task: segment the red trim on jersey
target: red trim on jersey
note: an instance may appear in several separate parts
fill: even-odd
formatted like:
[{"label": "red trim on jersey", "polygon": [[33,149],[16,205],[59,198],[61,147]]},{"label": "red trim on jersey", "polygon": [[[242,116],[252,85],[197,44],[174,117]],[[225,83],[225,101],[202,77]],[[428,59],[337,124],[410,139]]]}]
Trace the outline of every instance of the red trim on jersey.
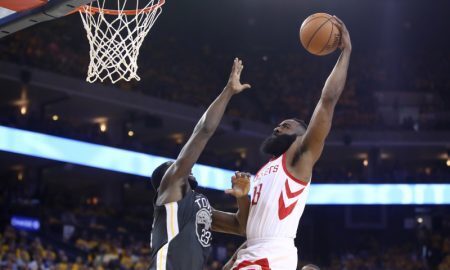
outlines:
[{"label": "red trim on jersey", "polygon": [[283,196],[282,192],[280,195],[278,205],[279,203],[278,215],[280,220],[282,220],[291,214],[296,205],[298,201],[298,200],[286,207],[283,197]]},{"label": "red trim on jersey", "polygon": [[[249,261],[245,260],[238,265],[237,267],[233,268],[233,270],[237,270],[242,269],[249,266],[260,266],[262,270],[271,270],[269,264],[269,263],[267,258],[265,258],[255,261]],[[250,270],[252,268],[246,268]]]},{"label": "red trim on jersey", "polygon": [[[283,196],[283,191],[281,191],[278,203],[278,215],[280,220],[282,220],[291,214],[296,205],[298,201],[298,200],[286,207],[286,205]],[[289,179],[286,179],[285,183],[285,187],[287,198],[291,199],[298,196],[304,191],[305,187],[304,187],[299,190],[295,192],[292,192],[289,185],[288,180]]]},{"label": "red trim on jersey", "polygon": [[288,177],[297,183],[302,185],[306,186],[308,183],[304,181],[293,176],[288,170],[286,164],[286,154],[285,152],[282,156],[282,165],[283,169]]},{"label": "red trim on jersey", "polygon": [[304,188],[301,189],[295,192],[292,192],[288,183],[288,182],[287,178],[285,184],[286,194],[289,199],[291,199],[298,196],[299,195],[303,192]]}]

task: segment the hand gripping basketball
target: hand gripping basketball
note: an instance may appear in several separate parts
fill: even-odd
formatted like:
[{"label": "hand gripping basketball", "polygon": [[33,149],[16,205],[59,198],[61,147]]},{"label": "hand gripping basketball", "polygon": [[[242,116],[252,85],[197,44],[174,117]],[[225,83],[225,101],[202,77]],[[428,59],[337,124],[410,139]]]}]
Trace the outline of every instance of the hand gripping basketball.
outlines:
[{"label": "hand gripping basketball", "polygon": [[300,29],[300,39],[301,43],[306,50],[312,54],[321,56],[330,54],[335,51],[338,47],[342,50],[351,50],[351,45],[350,36],[344,23],[338,17],[323,13],[317,13],[310,16],[306,19],[303,22]]},{"label": "hand gripping basketball", "polygon": [[232,189],[228,189],[224,192],[233,196],[237,198],[241,198],[247,195],[250,189],[250,180],[251,174],[249,173],[235,172],[235,173],[234,177],[233,175],[231,180],[232,182]]},{"label": "hand gripping basketball", "polygon": [[341,37],[339,47],[342,50],[350,50],[352,49],[351,38],[350,40],[350,35],[343,21],[336,16],[333,16],[334,21],[335,25],[339,28],[341,35]]}]

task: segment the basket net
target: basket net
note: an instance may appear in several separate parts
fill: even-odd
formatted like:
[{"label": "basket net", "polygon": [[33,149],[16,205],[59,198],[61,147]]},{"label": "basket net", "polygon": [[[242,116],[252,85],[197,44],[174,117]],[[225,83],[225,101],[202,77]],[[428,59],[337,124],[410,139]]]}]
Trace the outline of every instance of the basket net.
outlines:
[{"label": "basket net", "polygon": [[139,7],[139,0],[132,0],[136,2],[136,11],[124,10],[127,4],[127,0],[117,0],[117,11],[105,9],[105,3],[112,0],[98,0],[80,8],[79,13],[80,13],[90,46],[90,63],[86,80],[91,83],[97,80],[103,81],[109,78],[113,84],[120,80],[130,81],[131,79],[141,80],[137,73],[138,68],[137,61],[139,54],[139,50],[146,36],[161,13],[162,9],[163,0],[151,0],[142,7]]}]

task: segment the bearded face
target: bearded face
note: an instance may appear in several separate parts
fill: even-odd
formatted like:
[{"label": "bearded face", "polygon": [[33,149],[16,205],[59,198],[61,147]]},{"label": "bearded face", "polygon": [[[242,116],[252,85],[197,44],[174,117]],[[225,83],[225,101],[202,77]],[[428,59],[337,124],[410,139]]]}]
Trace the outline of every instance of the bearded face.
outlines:
[{"label": "bearded face", "polygon": [[281,134],[279,135],[273,134],[271,135],[265,139],[260,148],[263,153],[269,154],[276,157],[280,156],[287,151],[292,144],[296,139],[297,135],[295,134]]}]

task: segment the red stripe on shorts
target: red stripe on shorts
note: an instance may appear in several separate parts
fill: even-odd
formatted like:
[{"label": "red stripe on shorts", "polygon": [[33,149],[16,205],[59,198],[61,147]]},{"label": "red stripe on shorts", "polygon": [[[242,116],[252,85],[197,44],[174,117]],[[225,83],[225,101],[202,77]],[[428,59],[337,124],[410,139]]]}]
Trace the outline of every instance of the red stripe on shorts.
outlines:
[{"label": "red stripe on shorts", "polygon": [[[238,270],[246,268],[244,269],[247,270],[270,270],[270,268],[269,263],[267,258],[266,258],[255,261],[244,261],[240,263],[237,267],[233,268],[233,270]],[[255,268],[250,267],[252,266],[255,266]]]}]

